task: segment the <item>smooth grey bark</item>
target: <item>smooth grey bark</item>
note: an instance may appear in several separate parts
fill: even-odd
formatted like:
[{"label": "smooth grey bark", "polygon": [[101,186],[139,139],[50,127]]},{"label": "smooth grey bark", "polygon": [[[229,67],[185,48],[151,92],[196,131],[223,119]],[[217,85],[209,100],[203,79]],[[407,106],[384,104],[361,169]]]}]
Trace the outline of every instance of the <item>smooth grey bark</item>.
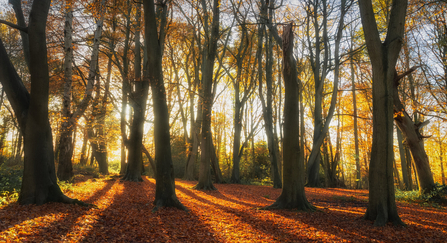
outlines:
[{"label": "smooth grey bark", "polygon": [[[72,162],[73,150],[72,138],[73,134],[73,130],[78,121],[90,104],[92,99],[92,94],[94,89],[95,81],[98,70],[98,63],[100,43],[105,12],[105,0],[102,0],[100,4],[101,18],[96,23],[96,28],[94,35],[93,44],[87,81],[83,98],[79,103],[75,111],[71,113],[70,107],[66,105],[69,103],[66,99],[70,97],[71,85],[71,75],[70,71],[73,59],[72,53],[66,58],[65,68],[68,73],[65,74],[66,81],[64,89],[64,100],[63,109],[65,109],[63,124],[62,123],[61,130],[60,147],[58,165],[58,171],[57,173],[59,180],[65,181],[70,180],[73,176]],[[71,25],[73,16],[69,13],[67,13],[65,26],[65,30],[67,35],[65,41],[65,50],[67,54],[70,50],[72,52],[72,44],[71,35],[72,29]]]},{"label": "smooth grey bark", "polygon": [[169,115],[163,78],[162,67],[162,61],[167,21],[167,1],[157,0],[157,9],[155,9],[155,5],[153,0],[144,0],[143,4],[144,8],[145,38],[147,49],[147,54],[148,60],[145,72],[146,77],[143,78],[143,85],[150,84],[152,93],[154,112],[154,132],[156,171],[156,187],[154,205],[156,210],[161,207],[174,207],[185,210],[187,210],[176,197],[173,165],[171,153]]},{"label": "smooth grey bark", "polygon": [[365,220],[374,220],[374,225],[379,226],[384,226],[388,222],[401,225],[403,224],[398,214],[395,201],[393,171],[394,152],[393,149],[393,86],[395,77],[395,67],[402,44],[405,29],[404,26],[408,0],[393,0],[390,15],[385,41],[383,43],[380,37],[371,0],[360,0],[359,3],[362,23],[366,44],[372,67],[373,79],[372,83],[373,107],[373,136],[371,156],[369,171],[369,200],[367,210],[365,214]]},{"label": "smooth grey bark", "polygon": [[283,37],[283,63],[284,67],[283,71],[285,88],[284,113],[284,139],[283,158],[284,156],[283,186],[281,194],[275,202],[275,203],[265,208],[268,209],[296,209],[305,211],[314,210],[314,208],[307,200],[304,189],[304,161],[300,161],[300,156],[299,135],[299,111],[298,101],[299,99],[299,87],[296,66],[296,62],[293,56],[293,24],[285,25]]},{"label": "smooth grey bark", "polygon": [[210,165],[212,153],[211,124],[211,120],[213,100],[212,87],[213,85],[214,61],[216,57],[217,49],[217,43],[219,36],[220,0],[213,0],[212,15],[212,22],[210,27],[208,22],[211,18],[207,10],[207,5],[205,0],[201,1],[203,11],[205,11],[203,25],[207,36],[202,55],[202,84],[200,92],[202,96],[201,100],[202,102],[202,111],[201,142],[200,146],[201,150],[201,156],[199,170],[199,177],[198,184],[194,186],[195,189],[204,190],[217,190],[213,185],[211,178]]},{"label": "smooth grey bark", "polygon": [[58,168],[57,175],[60,180],[70,180],[74,175],[72,165],[73,146],[72,139],[74,125],[69,122],[71,115],[71,92],[72,88],[73,58],[72,33],[73,32],[72,27],[73,18],[72,7],[70,4],[66,4],[64,36],[64,80],[65,78],[62,108],[62,122],[60,130],[59,151],[59,155],[58,160],[59,164]]}]

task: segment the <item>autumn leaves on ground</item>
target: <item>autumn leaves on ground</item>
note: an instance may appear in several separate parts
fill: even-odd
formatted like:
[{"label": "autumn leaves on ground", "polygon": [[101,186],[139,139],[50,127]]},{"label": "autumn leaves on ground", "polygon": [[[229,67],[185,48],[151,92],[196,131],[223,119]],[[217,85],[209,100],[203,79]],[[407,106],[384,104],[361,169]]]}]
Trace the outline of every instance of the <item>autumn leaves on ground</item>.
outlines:
[{"label": "autumn leaves on ground", "polygon": [[407,227],[394,226],[374,227],[371,222],[362,219],[367,203],[367,190],[305,188],[309,201],[318,209],[314,212],[302,212],[286,210],[260,210],[261,207],[272,204],[282,190],[264,186],[225,184],[216,184],[217,191],[201,191],[190,189],[196,182],[176,180],[176,190],[178,198],[190,210],[187,212],[166,207],[152,213],[155,190],[155,179],[144,177],[143,183],[123,182],[117,179],[90,179],[79,182],[65,192],[69,197],[77,198],[96,205],[97,207],[86,207],[56,203],[51,203],[40,206],[20,206],[16,202],[0,209],[0,242],[26,241],[35,242],[211,242],[300,242],[307,241],[330,242],[359,242],[363,241],[396,242],[412,241],[425,242],[443,242],[447,237],[447,213],[445,209],[438,209],[405,203],[398,203],[398,210]]}]

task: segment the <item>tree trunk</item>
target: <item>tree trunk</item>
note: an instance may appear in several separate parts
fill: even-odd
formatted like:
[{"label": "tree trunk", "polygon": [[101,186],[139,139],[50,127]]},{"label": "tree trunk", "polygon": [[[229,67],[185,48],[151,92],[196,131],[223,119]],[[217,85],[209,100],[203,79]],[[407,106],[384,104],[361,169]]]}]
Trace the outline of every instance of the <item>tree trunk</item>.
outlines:
[{"label": "tree trunk", "polygon": [[64,35],[64,51],[65,55],[64,64],[64,75],[65,81],[63,98],[62,117],[62,121],[60,133],[60,139],[58,144],[59,148],[58,168],[57,175],[60,181],[65,181],[69,180],[74,176],[72,167],[73,145],[73,129],[75,125],[70,122],[71,112],[72,69],[73,59],[72,36],[72,26],[73,16],[71,4],[67,3],[66,6]]},{"label": "tree trunk", "polygon": [[352,38],[353,40],[353,35],[351,35],[351,46],[350,51],[351,53],[350,58],[351,80],[351,85],[353,100],[353,111],[354,133],[355,150],[356,172],[356,178],[357,182],[356,185],[356,189],[361,189],[362,187],[361,169],[360,162],[359,145],[358,126],[357,101],[356,96],[355,77],[355,73],[353,55],[352,44],[353,46]]},{"label": "tree trunk", "polygon": [[156,176],[155,206],[154,211],[161,207],[175,207],[186,210],[176,197],[175,190],[174,172],[171,152],[170,137],[169,114],[166,99],[166,90],[165,92],[162,70],[162,60],[163,54],[167,13],[167,3],[161,0],[157,0],[157,12],[155,8],[154,0],[144,0],[145,41],[146,39],[148,62],[144,72],[147,77],[144,77],[143,84],[145,86],[150,83],[152,93],[154,112],[154,138],[155,146]]},{"label": "tree trunk", "polygon": [[129,46],[130,32],[130,22],[131,24],[130,15],[132,7],[129,0],[127,2],[128,10],[127,8],[126,23],[125,40],[122,59],[122,63],[123,67],[120,71],[123,81],[122,86],[122,97],[120,118],[121,142],[121,148],[120,173],[121,174],[125,174],[127,170],[126,152],[127,142],[128,144],[128,139],[126,131],[126,112],[128,105],[128,96],[130,92],[130,87],[128,69],[129,64],[128,57]]},{"label": "tree trunk", "polygon": [[411,190],[409,179],[407,162],[406,157],[406,152],[404,147],[402,134],[400,130],[401,129],[397,129],[397,134],[399,150],[401,165],[403,181],[405,190]]},{"label": "tree trunk", "polygon": [[213,190],[217,189],[212,184],[210,168],[210,164],[212,152],[211,125],[211,120],[213,101],[212,87],[213,85],[214,61],[217,53],[217,43],[219,36],[219,24],[220,0],[213,0],[213,7],[212,12],[213,12],[211,28],[210,30],[208,22],[210,18],[207,12],[206,1],[202,0],[202,7],[205,12],[205,18],[203,22],[204,28],[208,35],[208,38],[203,51],[202,74],[202,86],[201,90],[202,98],[202,116],[201,147],[201,157],[199,171],[199,177],[198,184],[193,188],[201,190]]},{"label": "tree trunk", "polygon": [[413,159],[416,166],[419,182],[419,190],[421,194],[429,193],[435,189],[435,185],[431,171],[428,158],[423,145],[423,137],[418,130],[425,124],[423,123],[419,123],[415,124],[408,115],[405,111],[403,106],[400,100],[398,93],[397,85],[395,85],[394,90],[394,108],[395,114],[394,119],[397,125],[401,131],[405,138],[405,142],[409,147],[412,154]]},{"label": "tree trunk", "polygon": [[[266,42],[266,54],[267,58],[266,73],[267,100],[264,99],[262,84],[263,85],[263,65],[262,52],[263,40],[265,29],[265,24],[262,24],[258,29],[258,39],[257,54],[256,52],[258,63],[259,94],[261,101],[265,128],[265,132],[267,136],[267,143],[272,171],[273,188],[282,188],[282,183],[279,171],[280,171],[278,164],[277,145],[277,141],[273,132],[273,113],[272,102],[273,98],[272,85],[272,61],[273,45],[271,37],[272,35],[271,30]],[[261,0],[260,19],[264,21],[272,15],[267,15],[267,3]]]},{"label": "tree trunk", "polygon": [[131,93],[133,112],[133,116],[128,143],[128,155],[126,172],[123,180],[130,181],[142,181],[141,175],[142,173],[142,155],[143,143],[142,145],[143,138],[145,117],[149,87],[149,84],[141,79],[141,60],[139,38],[140,34],[139,32],[140,4],[137,4],[137,24],[135,38],[135,79],[133,91]]},{"label": "tree trunk", "polygon": [[439,144],[440,150],[439,149],[440,156],[439,154],[440,161],[441,173],[442,181],[442,185],[446,185],[446,180],[444,171],[443,158],[443,149],[442,142],[443,141],[439,140]]},{"label": "tree trunk", "polygon": [[384,42],[382,43],[378,30],[371,0],[360,0],[359,3],[362,22],[367,48],[371,61],[373,77],[372,85],[373,101],[373,137],[370,166],[369,171],[369,200],[367,210],[365,215],[365,219],[374,221],[374,225],[379,226],[384,226],[388,222],[392,222],[395,224],[403,224],[397,212],[395,200],[393,174],[393,163],[394,159],[393,142],[393,87],[395,67],[402,44],[402,40],[404,35],[404,27],[407,4],[407,0],[393,0],[392,5],[387,34]]},{"label": "tree trunk", "polygon": [[[64,89],[64,107],[65,111],[61,134],[60,143],[59,145],[61,149],[59,154],[58,175],[59,180],[65,181],[71,179],[73,175],[72,165],[73,147],[72,141],[73,129],[75,127],[78,120],[84,113],[88,107],[92,98],[92,93],[96,76],[98,70],[97,66],[98,62],[100,42],[105,12],[105,0],[102,0],[100,4],[101,18],[96,23],[96,29],[94,33],[93,49],[91,55],[87,86],[85,87],[84,97],[77,107],[76,111],[71,114],[70,107],[66,105],[69,103],[66,99],[71,97],[70,93],[71,85],[71,77],[72,53],[65,61],[65,66],[67,73],[65,74],[66,82]],[[66,37],[65,48],[66,52],[72,51],[71,38],[71,31],[72,13],[66,15],[66,27],[65,31],[70,32],[69,36]]]},{"label": "tree trunk", "polygon": [[25,158],[22,185],[18,201],[21,204],[40,204],[51,202],[82,203],[69,198],[64,195],[57,184],[56,172],[55,171],[52,135],[48,117],[49,77],[49,71],[48,67],[45,29],[47,17],[51,1],[47,0],[33,2],[32,8],[30,14],[28,34],[30,41],[30,54],[31,94],[28,93],[8,57],[5,49],[0,39],[0,80],[7,95],[16,116],[20,128],[24,136]]},{"label": "tree trunk", "polygon": [[83,143],[81,149],[81,155],[80,162],[78,162],[82,165],[86,165],[87,164],[88,154],[87,148],[88,138],[88,133],[86,128],[84,128],[83,133]]},{"label": "tree trunk", "polygon": [[274,204],[267,207],[267,209],[295,209],[307,211],[315,209],[307,200],[305,195],[303,178],[304,176],[304,161],[299,160],[301,151],[299,145],[299,127],[296,125],[299,124],[299,108],[298,110],[299,91],[296,67],[296,62],[293,56],[293,31],[292,33],[293,24],[289,24],[285,28],[283,36],[283,62],[284,68],[283,72],[285,86],[284,114],[284,142],[283,155],[284,161],[283,182],[283,186],[281,194]]},{"label": "tree trunk", "polygon": [[212,141],[212,148],[211,153],[212,151],[211,159],[211,163],[215,178],[215,183],[221,183],[224,181],[223,178],[219,163],[219,159],[216,153],[216,150],[214,145],[214,141]]},{"label": "tree trunk", "polygon": [[[341,14],[339,24],[337,30],[335,44],[335,51],[334,84],[329,111],[323,127],[322,111],[323,99],[323,91],[324,81],[327,75],[328,70],[329,48],[329,43],[327,33],[327,5],[326,0],[323,0],[323,41],[325,49],[321,77],[320,74],[320,43],[319,30],[318,24],[315,24],[316,38],[316,46],[315,61],[311,60],[315,83],[315,96],[314,129],[313,146],[308,163],[308,186],[319,186],[319,163],[321,160],[321,155],[320,148],[324,140],[329,129],[329,125],[332,119],[337,101],[339,77],[339,68],[340,64],[339,51],[342,34],[344,27],[344,18],[349,6],[346,6],[346,0],[341,0]],[[314,19],[315,23],[318,23],[318,18],[317,11],[314,11]],[[313,6],[316,10],[318,4],[317,3]],[[314,56],[312,52],[311,57]]]}]

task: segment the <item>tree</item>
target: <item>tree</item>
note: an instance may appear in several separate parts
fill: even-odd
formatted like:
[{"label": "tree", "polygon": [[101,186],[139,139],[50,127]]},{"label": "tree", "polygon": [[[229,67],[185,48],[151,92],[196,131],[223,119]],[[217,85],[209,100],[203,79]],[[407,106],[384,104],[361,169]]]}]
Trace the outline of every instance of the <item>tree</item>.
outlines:
[{"label": "tree", "polygon": [[[70,180],[73,176],[72,162],[73,150],[73,132],[77,122],[89,106],[92,99],[92,94],[96,76],[98,71],[98,61],[99,51],[105,12],[105,0],[102,0],[98,7],[98,13],[100,18],[96,23],[96,29],[94,35],[89,71],[84,96],[73,113],[71,113],[71,98],[72,68],[73,58],[72,35],[72,22],[73,18],[72,9],[72,3],[68,2],[67,5],[65,21],[65,43],[64,50],[66,55],[65,58],[65,78],[63,106],[63,119],[61,127],[59,161],[57,174],[59,179],[63,181]],[[106,173],[103,169],[102,173]]]},{"label": "tree", "polygon": [[[144,8],[145,38],[148,61],[145,67],[147,70],[144,72],[147,76],[143,78],[142,84],[143,95],[146,94],[148,85],[150,83],[152,93],[154,110],[154,133],[155,147],[156,175],[155,210],[162,206],[175,207],[187,210],[178,200],[175,193],[175,184],[170,142],[170,135],[169,116],[163,79],[162,66],[163,49],[166,31],[167,17],[167,7],[168,1],[157,0],[157,9],[155,9],[155,5],[153,0],[144,0],[143,4]],[[140,106],[146,105],[141,103]]]},{"label": "tree", "polygon": [[[342,32],[345,26],[344,23],[344,17],[352,3],[353,2],[346,3],[346,0],[341,0],[340,18],[336,34],[335,43],[335,50],[334,85],[329,112],[323,124],[323,119],[322,115],[323,109],[323,91],[324,81],[330,69],[329,56],[330,49],[328,35],[328,13],[327,9],[328,5],[326,0],[323,0],[322,4],[323,10],[323,33],[322,40],[320,40],[320,27],[318,23],[319,17],[317,13],[318,5],[319,0],[316,0],[313,6],[313,17],[316,38],[315,43],[315,55],[310,47],[311,60],[311,64],[314,76],[315,86],[314,130],[313,147],[308,162],[308,186],[319,186],[319,168],[321,157],[320,149],[327,135],[328,129],[334,113],[337,99],[338,89],[339,75],[340,57],[339,53],[340,43],[342,36]],[[323,64],[320,68],[321,43],[324,45],[324,53]],[[307,33],[309,45],[311,47],[309,36],[309,18],[307,21],[308,28]],[[325,172],[328,174],[335,174],[335,168],[331,173]],[[333,166],[327,166],[327,171]],[[334,184],[334,182],[330,182],[329,184]],[[332,176],[329,178],[336,178]]]},{"label": "tree", "polygon": [[389,222],[396,224],[403,224],[397,212],[395,201],[393,174],[393,163],[394,159],[393,142],[393,86],[395,78],[395,67],[402,44],[404,33],[406,11],[408,3],[407,0],[393,0],[389,20],[385,41],[382,42],[379,33],[371,0],[360,0],[359,2],[361,19],[367,48],[371,62],[373,77],[372,85],[373,87],[373,138],[372,149],[369,173],[369,200],[367,210],[365,215],[365,219],[374,221],[374,225],[382,226]]},{"label": "tree", "polygon": [[[264,99],[263,90],[262,59],[262,50],[264,34],[266,30],[264,22],[268,20],[271,24],[273,17],[273,7],[274,1],[270,2],[271,6],[267,6],[266,1],[260,0],[260,21],[262,25],[258,27],[258,40],[257,55],[258,65],[259,93],[262,109],[269,152],[270,163],[273,169],[272,173],[273,175],[273,188],[282,188],[282,182],[280,176],[280,171],[277,151],[279,151],[277,142],[278,138],[276,133],[274,133],[272,100],[273,98],[272,70],[273,66],[273,43],[271,31],[267,32],[270,34],[266,38],[266,56],[267,54],[266,63],[266,79],[267,97]],[[267,8],[269,8],[269,13],[267,16]]]},{"label": "tree", "polygon": [[435,185],[427,154],[423,145],[423,137],[419,130],[428,123],[428,121],[415,123],[406,112],[404,107],[400,100],[398,89],[399,80],[416,69],[409,69],[406,73],[399,75],[395,72],[393,87],[394,115],[394,120],[405,138],[405,143],[409,146],[416,168],[418,174],[419,188],[420,193],[423,194],[429,193],[435,189]]},{"label": "tree", "polygon": [[28,27],[26,29],[29,39],[31,87],[31,94],[27,91],[11,63],[8,57],[2,41],[0,39],[0,80],[12,106],[20,127],[24,136],[25,158],[22,185],[18,201],[21,204],[43,204],[48,202],[83,203],[77,200],[69,198],[63,194],[57,183],[54,161],[54,157],[51,128],[48,117],[49,79],[49,73],[47,57],[46,36],[46,22],[51,1],[47,0],[33,2],[30,14]]},{"label": "tree", "polygon": [[[129,181],[142,181],[141,175],[142,171],[142,152],[143,146],[142,142],[143,138],[144,126],[149,86],[148,83],[141,80],[141,61],[139,37],[140,33],[139,26],[136,27],[135,41],[135,79],[134,83],[135,88],[131,95],[133,111],[133,116],[132,123],[130,130],[129,140],[127,141],[128,153],[127,166],[124,178],[122,179]],[[137,2],[137,25],[139,25],[140,10],[140,4]],[[160,27],[164,29],[164,26]],[[161,43],[162,46],[165,43]],[[150,68],[147,69],[149,72]]]},{"label": "tree", "polygon": [[201,152],[201,157],[199,171],[199,179],[198,184],[194,187],[195,189],[212,190],[216,189],[213,185],[211,179],[210,164],[213,146],[212,147],[211,128],[211,120],[213,100],[212,87],[213,85],[214,61],[216,57],[217,49],[217,42],[219,38],[219,27],[220,5],[220,0],[213,0],[211,27],[209,24],[210,17],[207,11],[206,0],[201,0],[202,7],[205,12],[203,23],[206,35],[207,35],[206,42],[203,48],[202,61],[202,84],[201,88],[202,102],[202,113],[201,142],[200,146]]},{"label": "tree", "polygon": [[307,200],[304,189],[304,161],[300,160],[300,156],[299,135],[299,110],[298,106],[299,94],[298,76],[296,68],[296,62],[293,56],[293,24],[291,23],[284,28],[283,39],[283,62],[284,67],[283,72],[285,89],[284,112],[284,141],[283,156],[284,160],[283,181],[283,186],[281,194],[274,204],[267,207],[267,209],[296,209],[306,211],[315,209]]}]

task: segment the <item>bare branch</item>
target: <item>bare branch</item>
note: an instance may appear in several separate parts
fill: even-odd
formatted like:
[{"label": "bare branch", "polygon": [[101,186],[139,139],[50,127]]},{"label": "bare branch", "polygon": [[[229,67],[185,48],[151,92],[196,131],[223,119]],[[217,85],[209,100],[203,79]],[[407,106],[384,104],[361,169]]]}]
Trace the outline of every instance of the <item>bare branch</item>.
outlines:
[{"label": "bare branch", "polygon": [[7,21],[3,20],[0,19],[0,23],[7,25],[13,28],[21,31],[25,33],[28,33],[28,27],[22,27]]}]

